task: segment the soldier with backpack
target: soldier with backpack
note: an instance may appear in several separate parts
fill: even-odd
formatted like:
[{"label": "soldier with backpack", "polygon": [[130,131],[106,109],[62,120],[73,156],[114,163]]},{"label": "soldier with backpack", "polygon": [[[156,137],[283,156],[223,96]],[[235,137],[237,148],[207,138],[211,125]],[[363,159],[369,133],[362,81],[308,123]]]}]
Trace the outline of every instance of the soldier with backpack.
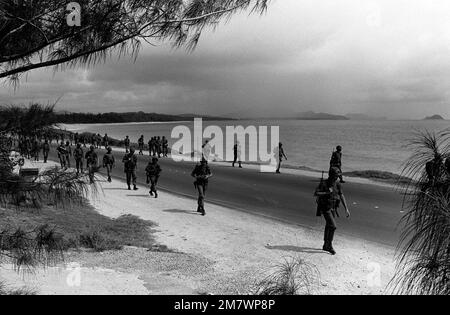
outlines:
[{"label": "soldier with backpack", "polygon": [[71,168],[71,163],[70,158],[72,155],[72,148],[70,144],[70,141],[66,141],[65,150],[66,150],[65,153],[66,166],[69,168]]},{"label": "soldier with backpack", "polygon": [[143,150],[144,152],[144,135],[141,135],[141,136],[138,141],[139,149],[139,155],[144,155]]},{"label": "soldier with backpack", "polygon": [[78,175],[80,172],[83,173],[83,162],[84,152],[81,146],[81,143],[78,143],[73,153],[73,154],[75,161],[77,172]]},{"label": "soldier with backpack", "polygon": [[317,204],[317,216],[323,216],[326,222],[326,225],[324,235],[324,243],[323,250],[335,256],[336,252],[333,247],[333,242],[336,226],[335,218],[339,216],[338,209],[342,203],[346,212],[347,218],[349,218],[350,214],[341,184],[338,180],[340,175],[339,169],[332,167],[329,172],[329,177],[326,181],[323,178],[315,193]]},{"label": "soldier with backpack", "polygon": [[345,183],[345,182],[342,175],[342,146],[337,146],[336,149],[336,151],[333,151],[332,156],[330,160],[330,170],[331,168],[335,168],[339,169],[340,174],[339,178],[341,183]]},{"label": "soldier with backpack", "polygon": [[106,148],[104,149],[108,149],[109,145],[109,138],[108,134],[104,134],[106,135],[103,137],[103,146]]},{"label": "soldier with backpack", "polygon": [[125,150],[126,148],[126,153],[129,153],[131,141],[130,142],[129,136],[126,136],[125,141],[124,139]]},{"label": "soldier with backpack", "polygon": [[168,141],[165,136],[163,136],[162,141],[162,147],[163,153],[163,157],[168,157],[169,150],[169,146]]},{"label": "soldier with backpack", "polygon": [[50,145],[48,140],[46,139],[42,149],[43,151],[44,163],[47,163],[49,155],[50,149]]},{"label": "soldier with backpack", "polygon": [[86,153],[85,157],[89,176],[91,184],[95,183],[94,182],[95,176],[95,172],[99,171],[98,170],[98,156],[96,152],[95,151],[95,147],[91,146],[89,151]]},{"label": "soldier with backpack", "polygon": [[138,160],[136,155],[135,154],[135,150],[134,148],[130,148],[130,152],[125,155],[122,161],[124,164],[124,172],[126,173],[126,177],[128,188],[128,190],[131,190],[131,184],[133,184],[134,188],[133,188],[136,192],[138,189],[136,185],[137,185],[137,175],[136,177],[137,162]]},{"label": "soldier with backpack", "polygon": [[107,148],[107,152],[103,157],[103,167],[106,168],[107,174],[107,178],[108,182],[112,182],[111,175],[112,169],[114,168],[115,164],[115,159],[112,153],[112,148],[110,147]]},{"label": "soldier with backpack", "polygon": [[158,158],[154,157],[151,162],[150,161],[146,168],[147,180],[147,184],[151,184],[150,195],[152,196],[154,195],[156,199],[157,197],[158,199],[157,185],[160,175],[161,171],[162,172],[161,168],[158,163]]},{"label": "soldier with backpack", "polygon": [[62,141],[58,147],[57,149],[58,155],[58,157],[60,161],[61,168],[65,169],[66,167],[67,160],[66,159],[66,155],[68,154],[66,150],[66,147],[63,141]]},{"label": "soldier with backpack", "polygon": [[37,138],[33,141],[32,148],[32,155],[35,161],[39,161],[39,154],[41,146],[40,142]]},{"label": "soldier with backpack", "polygon": [[208,164],[207,160],[203,158],[200,164],[195,166],[191,176],[195,178],[194,185],[198,192],[198,207],[197,212],[201,213],[204,217],[206,213],[204,206],[204,201],[207,189],[209,182],[209,178],[211,178],[212,174]]}]

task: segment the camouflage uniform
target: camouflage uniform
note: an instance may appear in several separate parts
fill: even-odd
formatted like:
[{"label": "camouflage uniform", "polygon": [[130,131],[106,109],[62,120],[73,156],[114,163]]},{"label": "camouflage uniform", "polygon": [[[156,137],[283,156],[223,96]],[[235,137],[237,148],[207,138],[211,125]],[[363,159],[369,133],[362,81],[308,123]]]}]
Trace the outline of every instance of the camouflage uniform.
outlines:
[{"label": "camouflage uniform", "polygon": [[131,150],[130,153],[126,154],[123,159],[122,161],[124,164],[124,171],[126,175],[127,185],[128,185],[128,189],[131,190],[131,184],[133,184],[134,188],[134,190],[138,190],[137,185],[136,187],[137,181],[136,171],[137,167],[137,157],[134,153],[134,150]]},{"label": "camouflage uniform", "polygon": [[75,149],[73,154],[75,161],[77,172],[78,173],[83,172],[83,162],[84,152],[82,148],[80,143],[78,143],[76,148]]},{"label": "camouflage uniform", "polygon": [[111,176],[112,169],[114,168],[115,163],[115,159],[110,148],[108,148],[108,152],[104,155],[103,160],[103,167],[106,168],[107,174],[107,178],[108,182],[110,182],[112,181]]},{"label": "camouflage uniform", "polygon": [[94,181],[95,172],[97,171],[98,167],[98,156],[96,152],[94,151],[94,147],[92,146],[90,150],[85,155],[86,162],[89,175],[89,177],[92,184]]},{"label": "camouflage uniform", "polygon": [[150,195],[155,195],[155,198],[158,198],[157,185],[160,175],[162,171],[157,159],[153,159],[151,163],[150,161],[148,165],[146,168],[147,180],[147,184],[151,184]]},{"label": "camouflage uniform", "polygon": [[204,202],[205,197],[207,189],[209,182],[208,178],[211,176],[211,171],[206,161],[202,161],[202,163],[196,166],[192,172],[191,176],[196,178],[194,185],[198,191],[198,207],[197,211],[205,215]]}]

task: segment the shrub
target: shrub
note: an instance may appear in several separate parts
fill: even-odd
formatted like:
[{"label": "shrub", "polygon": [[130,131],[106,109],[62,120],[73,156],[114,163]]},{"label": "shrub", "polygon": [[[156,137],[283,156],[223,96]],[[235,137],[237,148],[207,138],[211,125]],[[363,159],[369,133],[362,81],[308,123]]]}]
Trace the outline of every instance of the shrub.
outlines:
[{"label": "shrub", "polygon": [[281,263],[275,266],[274,270],[266,277],[261,281],[256,284],[253,294],[258,295],[308,295],[312,293],[319,277],[319,273],[316,267],[299,258],[295,258],[291,257],[286,259]]}]

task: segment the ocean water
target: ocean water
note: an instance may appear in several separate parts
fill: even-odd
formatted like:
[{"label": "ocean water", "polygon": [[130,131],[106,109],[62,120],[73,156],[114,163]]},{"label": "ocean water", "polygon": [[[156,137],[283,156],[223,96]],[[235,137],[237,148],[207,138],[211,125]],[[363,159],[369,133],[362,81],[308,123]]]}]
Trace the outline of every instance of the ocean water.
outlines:
[{"label": "ocean water", "polygon": [[[310,121],[288,120],[247,120],[239,121],[202,122],[204,128],[211,125],[218,126],[225,132],[226,126],[280,126],[280,140],[283,144],[289,160],[285,164],[296,167],[306,167],[318,170],[327,170],[333,149],[338,145],[343,146],[343,171],[374,170],[391,172],[399,174],[403,163],[411,154],[408,144],[414,133],[421,130],[440,131],[450,128],[450,121]],[[62,127],[75,132],[89,132],[105,134],[117,139],[124,139],[127,134],[134,143],[143,133],[146,143],[151,136],[167,136],[171,145],[179,139],[171,139],[171,134],[174,127],[181,125],[189,127],[193,134],[193,121],[188,122],[164,123],[98,124],[66,125]]]}]

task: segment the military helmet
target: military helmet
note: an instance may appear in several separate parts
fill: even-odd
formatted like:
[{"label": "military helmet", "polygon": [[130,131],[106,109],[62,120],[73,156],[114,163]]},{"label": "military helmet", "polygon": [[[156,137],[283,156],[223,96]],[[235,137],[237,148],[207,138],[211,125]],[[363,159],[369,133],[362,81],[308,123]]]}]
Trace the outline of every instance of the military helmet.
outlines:
[{"label": "military helmet", "polygon": [[329,177],[336,178],[337,178],[341,175],[341,171],[336,167],[332,167],[329,172]]}]

